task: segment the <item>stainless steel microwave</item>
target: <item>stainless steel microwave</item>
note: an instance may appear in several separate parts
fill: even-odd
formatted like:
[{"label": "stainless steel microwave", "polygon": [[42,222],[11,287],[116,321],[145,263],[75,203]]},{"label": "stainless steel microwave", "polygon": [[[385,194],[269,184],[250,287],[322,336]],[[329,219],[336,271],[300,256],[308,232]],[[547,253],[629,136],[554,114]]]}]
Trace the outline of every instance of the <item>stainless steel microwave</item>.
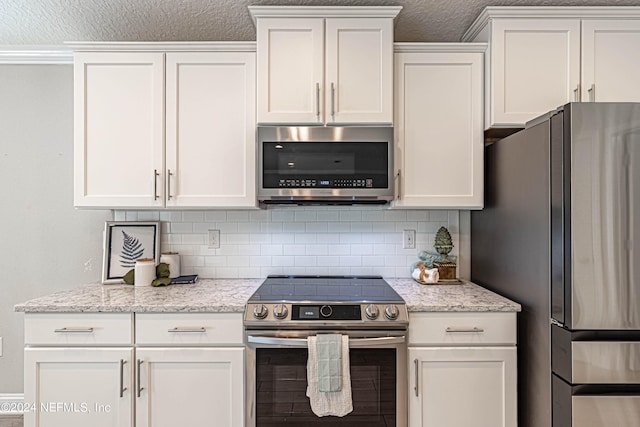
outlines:
[{"label": "stainless steel microwave", "polygon": [[265,204],[384,204],[394,198],[393,162],[393,127],[294,127],[260,126],[257,130],[259,168],[258,175],[258,200]]}]

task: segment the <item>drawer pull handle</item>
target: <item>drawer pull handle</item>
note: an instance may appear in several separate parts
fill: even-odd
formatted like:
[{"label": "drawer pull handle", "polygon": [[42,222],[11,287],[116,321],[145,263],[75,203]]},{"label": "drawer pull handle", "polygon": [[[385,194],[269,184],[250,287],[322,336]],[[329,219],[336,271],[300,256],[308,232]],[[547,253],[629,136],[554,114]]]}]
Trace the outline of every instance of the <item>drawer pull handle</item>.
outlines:
[{"label": "drawer pull handle", "polygon": [[127,389],[128,388],[123,386],[124,380],[123,378],[124,374],[124,366],[127,362],[126,360],[122,359],[120,359],[119,371],[120,373],[120,384],[119,397],[122,398],[124,393]]},{"label": "drawer pull handle", "polygon": [[484,332],[484,328],[474,327],[447,327],[445,331],[448,333],[480,333]]},{"label": "drawer pull handle", "polygon": [[175,327],[167,330],[169,331],[167,332],[174,333],[178,332],[193,333],[205,333],[207,328],[203,327]]},{"label": "drawer pull handle", "polygon": [[64,328],[55,329],[54,332],[57,333],[93,333],[94,329],[93,327],[79,328],[72,328],[62,327]]}]

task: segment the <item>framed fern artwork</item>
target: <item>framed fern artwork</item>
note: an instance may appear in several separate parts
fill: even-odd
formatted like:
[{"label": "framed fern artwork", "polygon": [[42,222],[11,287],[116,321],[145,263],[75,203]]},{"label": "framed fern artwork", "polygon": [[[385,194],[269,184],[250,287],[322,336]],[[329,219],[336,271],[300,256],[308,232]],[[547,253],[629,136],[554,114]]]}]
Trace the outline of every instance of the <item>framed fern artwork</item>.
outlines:
[{"label": "framed fern artwork", "polygon": [[160,222],[140,222],[136,221],[126,222],[119,222],[111,221],[105,223],[104,238],[104,253],[102,283],[107,284],[122,283],[122,279],[127,272],[134,268],[136,260],[142,258],[153,258],[158,264],[160,255],[160,241],[159,236]]}]

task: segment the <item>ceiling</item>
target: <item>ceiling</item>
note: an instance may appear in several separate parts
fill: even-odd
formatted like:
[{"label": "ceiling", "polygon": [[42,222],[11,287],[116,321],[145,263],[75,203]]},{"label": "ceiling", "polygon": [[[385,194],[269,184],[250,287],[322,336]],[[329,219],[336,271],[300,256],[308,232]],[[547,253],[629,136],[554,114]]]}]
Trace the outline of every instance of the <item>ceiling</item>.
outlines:
[{"label": "ceiling", "polygon": [[67,41],[178,41],[255,40],[255,29],[247,9],[247,5],[357,5],[361,6],[384,5],[398,5],[404,7],[396,19],[395,41],[415,41],[444,42],[459,41],[466,29],[485,6],[579,5],[584,6],[632,5],[640,6],[640,0],[397,0],[326,0],[322,1],[312,0],[0,0],[0,45],[57,45]]}]

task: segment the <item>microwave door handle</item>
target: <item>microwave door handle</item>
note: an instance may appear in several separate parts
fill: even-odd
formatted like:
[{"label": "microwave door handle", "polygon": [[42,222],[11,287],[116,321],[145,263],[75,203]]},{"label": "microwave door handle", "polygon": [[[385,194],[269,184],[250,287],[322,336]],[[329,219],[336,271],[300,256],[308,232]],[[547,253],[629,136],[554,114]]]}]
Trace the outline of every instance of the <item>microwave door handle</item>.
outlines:
[{"label": "microwave door handle", "polygon": [[[307,347],[307,339],[299,339],[283,338],[269,337],[247,336],[247,342],[252,344],[271,345],[276,345],[290,347]],[[349,340],[349,348],[368,347],[373,347],[392,344],[403,344],[405,341],[405,336],[398,336],[396,337],[384,337],[374,338],[352,339]]]}]

